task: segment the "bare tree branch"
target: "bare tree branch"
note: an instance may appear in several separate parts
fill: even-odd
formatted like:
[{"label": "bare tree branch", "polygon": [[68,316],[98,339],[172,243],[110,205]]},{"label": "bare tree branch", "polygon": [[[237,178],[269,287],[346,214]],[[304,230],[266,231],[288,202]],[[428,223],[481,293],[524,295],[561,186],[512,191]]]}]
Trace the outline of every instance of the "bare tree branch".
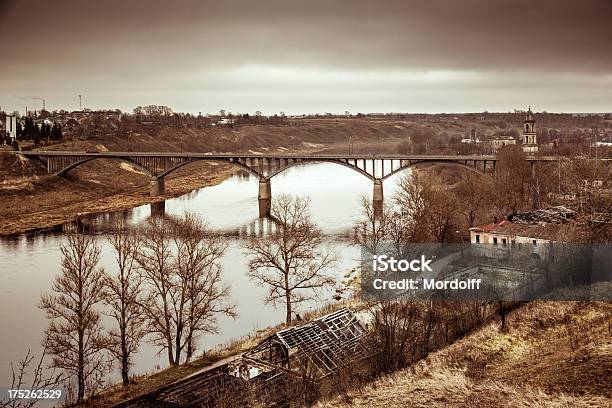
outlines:
[{"label": "bare tree branch", "polygon": [[308,213],[309,203],[305,198],[294,198],[282,195],[273,201],[271,213],[278,223],[276,230],[263,238],[251,239],[245,244],[249,257],[249,275],[254,281],[268,289],[268,293],[264,299],[266,303],[276,304],[278,302],[286,305],[286,323],[292,322],[292,310],[295,305],[313,299],[318,290],[335,282],[326,272],[338,263],[336,253],[322,249],[323,237],[320,229],[313,224]]}]

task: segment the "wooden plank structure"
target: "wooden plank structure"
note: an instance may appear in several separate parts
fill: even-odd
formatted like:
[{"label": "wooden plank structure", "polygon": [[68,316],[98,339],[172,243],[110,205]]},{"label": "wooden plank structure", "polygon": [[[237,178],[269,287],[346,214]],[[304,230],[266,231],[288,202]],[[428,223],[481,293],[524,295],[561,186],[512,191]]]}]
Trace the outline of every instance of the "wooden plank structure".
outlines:
[{"label": "wooden plank structure", "polygon": [[233,406],[239,406],[241,400],[248,400],[249,387],[246,381],[229,373],[226,366],[223,366],[192,376],[180,381],[158,389],[152,392],[116,405],[115,408],[176,407],[214,407],[226,404]]},{"label": "wooden plank structure", "polygon": [[365,334],[365,330],[356,317],[349,309],[343,308],[335,312],[314,320],[306,324],[289,328],[278,332],[268,337],[257,346],[246,353],[242,359],[260,366],[268,366],[272,369],[280,369],[286,372],[296,374],[307,372],[317,381],[321,380],[337,372],[339,368],[353,361],[362,359],[367,357],[366,350],[360,341]]},{"label": "wooden plank structure", "polygon": [[287,406],[292,397],[291,393],[297,383],[305,380],[311,383],[318,382],[335,373],[345,364],[368,357],[361,341],[366,332],[354,314],[347,307],[302,325],[289,328],[271,335],[241,357],[233,361],[178,381],[141,396],[116,405],[115,408],[182,407],[248,406],[251,401],[258,401],[265,406]]}]

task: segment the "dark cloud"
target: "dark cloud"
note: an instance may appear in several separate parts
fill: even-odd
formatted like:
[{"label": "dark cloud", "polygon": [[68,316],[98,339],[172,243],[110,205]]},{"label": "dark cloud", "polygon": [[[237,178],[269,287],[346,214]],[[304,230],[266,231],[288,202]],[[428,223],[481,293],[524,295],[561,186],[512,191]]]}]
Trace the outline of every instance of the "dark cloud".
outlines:
[{"label": "dark cloud", "polygon": [[[466,78],[457,78],[458,85],[501,89],[515,77],[527,85],[551,74],[573,76],[583,82],[603,81],[608,87],[612,68],[612,2],[605,0],[513,0],[490,0],[368,1],[364,0],[306,1],[128,1],[108,0],[103,2],[20,0],[0,3],[0,50],[3,57],[0,67],[0,85],[13,87],[15,93],[35,92],[38,87],[50,92],[62,83],[89,90],[129,89],[165,94],[177,89],[247,91],[267,82],[261,80],[262,71],[252,67],[271,67],[294,72],[285,77],[289,87],[298,72],[320,73],[319,79],[300,79],[303,87],[328,87],[325,77],[346,74],[365,88],[374,88],[388,72],[411,74],[438,71],[468,74]],[[399,83],[399,87],[412,87],[421,81],[416,77]],[[478,75],[488,73],[499,83],[490,84],[488,76],[478,79]],[[284,88],[277,86],[272,92],[281,92]],[[245,70],[231,74],[240,66]],[[240,72],[253,74],[239,77]]]}]

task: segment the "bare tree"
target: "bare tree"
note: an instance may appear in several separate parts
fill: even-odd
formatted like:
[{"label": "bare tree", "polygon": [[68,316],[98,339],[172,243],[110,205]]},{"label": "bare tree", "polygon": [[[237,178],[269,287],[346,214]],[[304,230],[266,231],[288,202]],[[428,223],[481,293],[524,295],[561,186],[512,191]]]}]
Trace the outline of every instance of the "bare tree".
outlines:
[{"label": "bare tree", "polygon": [[217,315],[221,314],[236,318],[235,306],[229,301],[230,295],[230,287],[223,284],[220,261],[226,249],[227,245],[222,242],[220,237],[209,234],[203,221],[197,216],[192,213],[186,213],[183,219],[178,221],[175,226],[174,241],[177,249],[176,262],[176,284],[172,291],[173,295],[174,318],[176,323],[175,344],[175,361],[180,361],[181,353],[185,351],[186,361],[190,361],[196,349],[196,342],[201,333],[218,333]]},{"label": "bare tree", "polygon": [[196,350],[196,341],[202,333],[217,333],[217,316],[221,313],[235,318],[234,305],[229,302],[230,288],[223,285],[220,261],[226,248],[219,238],[211,236],[207,231],[201,219],[192,214],[186,214],[184,218],[175,222],[162,219],[151,219],[142,230],[142,242],[137,260],[145,283],[149,293],[143,304],[148,323],[149,332],[153,334],[154,344],[167,351],[169,364],[173,366],[179,365],[184,354],[189,361]]},{"label": "bare tree", "polygon": [[457,207],[464,219],[468,227],[473,227],[477,221],[487,209],[486,205],[489,201],[489,195],[492,191],[492,187],[489,179],[481,176],[477,176],[473,174],[469,174],[467,178],[458,184],[454,191],[459,205]]},{"label": "bare tree", "polygon": [[108,315],[115,320],[116,326],[107,332],[109,350],[113,356],[120,364],[123,386],[129,385],[129,369],[132,363],[132,358],[146,332],[144,325],[144,311],[141,305],[142,295],[142,279],[137,269],[135,260],[137,256],[139,241],[138,237],[128,226],[124,220],[119,220],[114,226],[113,230],[107,239],[114,250],[117,269],[116,273],[106,273],[104,281],[107,288],[105,302],[109,307]]},{"label": "bare tree", "polygon": [[440,188],[431,187],[433,188],[425,188],[423,191],[426,204],[426,210],[425,217],[427,229],[435,241],[441,243],[446,242],[452,227],[452,222],[454,214],[454,207],[455,201],[454,196],[450,192]]},{"label": "bare tree", "polygon": [[505,147],[499,152],[494,181],[494,189],[495,193],[493,196],[494,202],[499,211],[504,214],[514,214],[525,207],[525,203],[529,201],[528,193],[531,181],[531,172],[525,156],[520,146],[511,145]]},{"label": "bare tree", "polygon": [[333,252],[321,249],[323,238],[321,231],[311,220],[308,212],[310,203],[305,199],[282,195],[272,202],[271,214],[278,222],[276,230],[263,238],[249,240],[245,245],[249,256],[249,275],[254,281],[268,289],[264,302],[274,304],[278,302],[286,306],[286,322],[291,324],[293,308],[298,304],[313,299],[318,290],[334,282],[326,273],[328,269],[336,264],[336,256]]},{"label": "bare tree", "polygon": [[76,378],[77,386],[77,402],[82,401],[85,395],[93,392],[102,384],[107,365],[102,352],[106,346],[102,330],[100,313],[95,307],[105,299],[103,269],[97,267],[100,256],[100,249],[92,236],[80,234],[67,234],[67,243],[60,247],[62,255],[62,273],[55,278],[53,285],[53,294],[45,294],[41,296],[40,308],[44,310],[50,322],[45,334],[45,342],[52,357],[52,366],[63,370],[68,377]]},{"label": "bare tree", "polygon": [[395,196],[394,200],[398,206],[398,215],[404,218],[402,228],[405,239],[411,242],[428,242],[433,239],[437,242],[445,242],[451,227],[453,217],[454,199],[453,193],[436,186],[436,180],[430,179],[414,174],[403,177],[400,182],[400,187]]},{"label": "bare tree", "polygon": [[356,223],[351,239],[352,243],[361,247],[362,251],[367,251],[367,256],[362,256],[362,261],[366,261],[370,264],[370,255],[374,255],[381,250],[387,253],[391,251],[393,255],[400,258],[403,257],[406,247],[406,243],[410,242],[410,228],[412,224],[411,219],[400,211],[398,206],[389,203],[385,203],[380,214],[375,214],[371,200],[366,197],[362,197],[362,219]]},{"label": "bare tree", "polygon": [[368,197],[362,196],[361,201],[362,213],[363,217],[356,224],[351,238],[354,244],[361,246],[371,254],[375,254],[385,239],[387,234],[387,225],[391,218],[392,207],[385,205],[383,207],[382,214],[375,214],[373,203]]},{"label": "bare tree", "polygon": [[173,366],[178,365],[174,353],[172,309],[172,285],[173,265],[171,244],[172,234],[171,227],[164,218],[151,218],[141,229],[140,234],[142,239],[136,260],[142,275],[143,281],[146,285],[147,293],[143,305],[147,319],[147,329],[151,336],[153,344],[159,347],[161,351],[166,350],[169,364]]},{"label": "bare tree", "polygon": [[398,208],[399,214],[409,221],[405,229],[405,233],[409,240],[413,242],[421,242],[426,241],[425,232],[423,228],[425,221],[427,206],[423,196],[424,183],[421,182],[421,178],[416,174],[401,176],[399,188],[393,199]]}]

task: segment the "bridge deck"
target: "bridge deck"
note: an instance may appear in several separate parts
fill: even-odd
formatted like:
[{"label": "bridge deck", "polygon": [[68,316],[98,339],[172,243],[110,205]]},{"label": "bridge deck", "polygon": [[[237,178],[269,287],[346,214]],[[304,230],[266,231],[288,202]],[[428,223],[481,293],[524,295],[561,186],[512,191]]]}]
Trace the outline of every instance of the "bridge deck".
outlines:
[{"label": "bridge deck", "polygon": [[[442,163],[462,166],[468,170],[479,174],[492,175],[496,170],[497,157],[493,155],[420,155],[380,154],[322,154],[294,153],[272,154],[237,153],[148,152],[106,152],[84,151],[23,151],[22,155],[40,160],[46,164],[48,173],[60,176],[83,164],[96,159],[111,159],[127,162],[151,176],[151,196],[164,195],[165,189],[164,178],[172,172],[190,163],[208,160],[226,162],[239,167],[260,179],[259,199],[268,202],[270,198],[270,188],[269,179],[292,166],[308,162],[329,162],[344,166],[366,177],[374,182],[374,193],[375,201],[382,201],[382,181],[413,166],[431,163]],[[567,158],[558,156],[527,156],[526,159],[530,164],[534,175],[536,162],[559,162]],[[606,161],[611,159],[601,159]]]},{"label": "bridge deck", "polygon": [[[200,153],[178,152],[94,152],[72,151],[22,151],[21,154],[28,156],[48,156],[111,157],[177,157],[199,159],[212,158],[221,158],[225,159],[234,158],[255,158],[288,159],[361,160],[419,160],[430,161],[441,160],[464,161],[482,160],[493,161],[498,160],[496,155],[410,155],[388,154],[345,154],[308,154],[302,153],[280,154],[227,153]],[[555,161],[567,159],[567,157],[561,156],[527,156],[526,161]],[[591,160],[610,161],[612,158],[600,158]]]}]

